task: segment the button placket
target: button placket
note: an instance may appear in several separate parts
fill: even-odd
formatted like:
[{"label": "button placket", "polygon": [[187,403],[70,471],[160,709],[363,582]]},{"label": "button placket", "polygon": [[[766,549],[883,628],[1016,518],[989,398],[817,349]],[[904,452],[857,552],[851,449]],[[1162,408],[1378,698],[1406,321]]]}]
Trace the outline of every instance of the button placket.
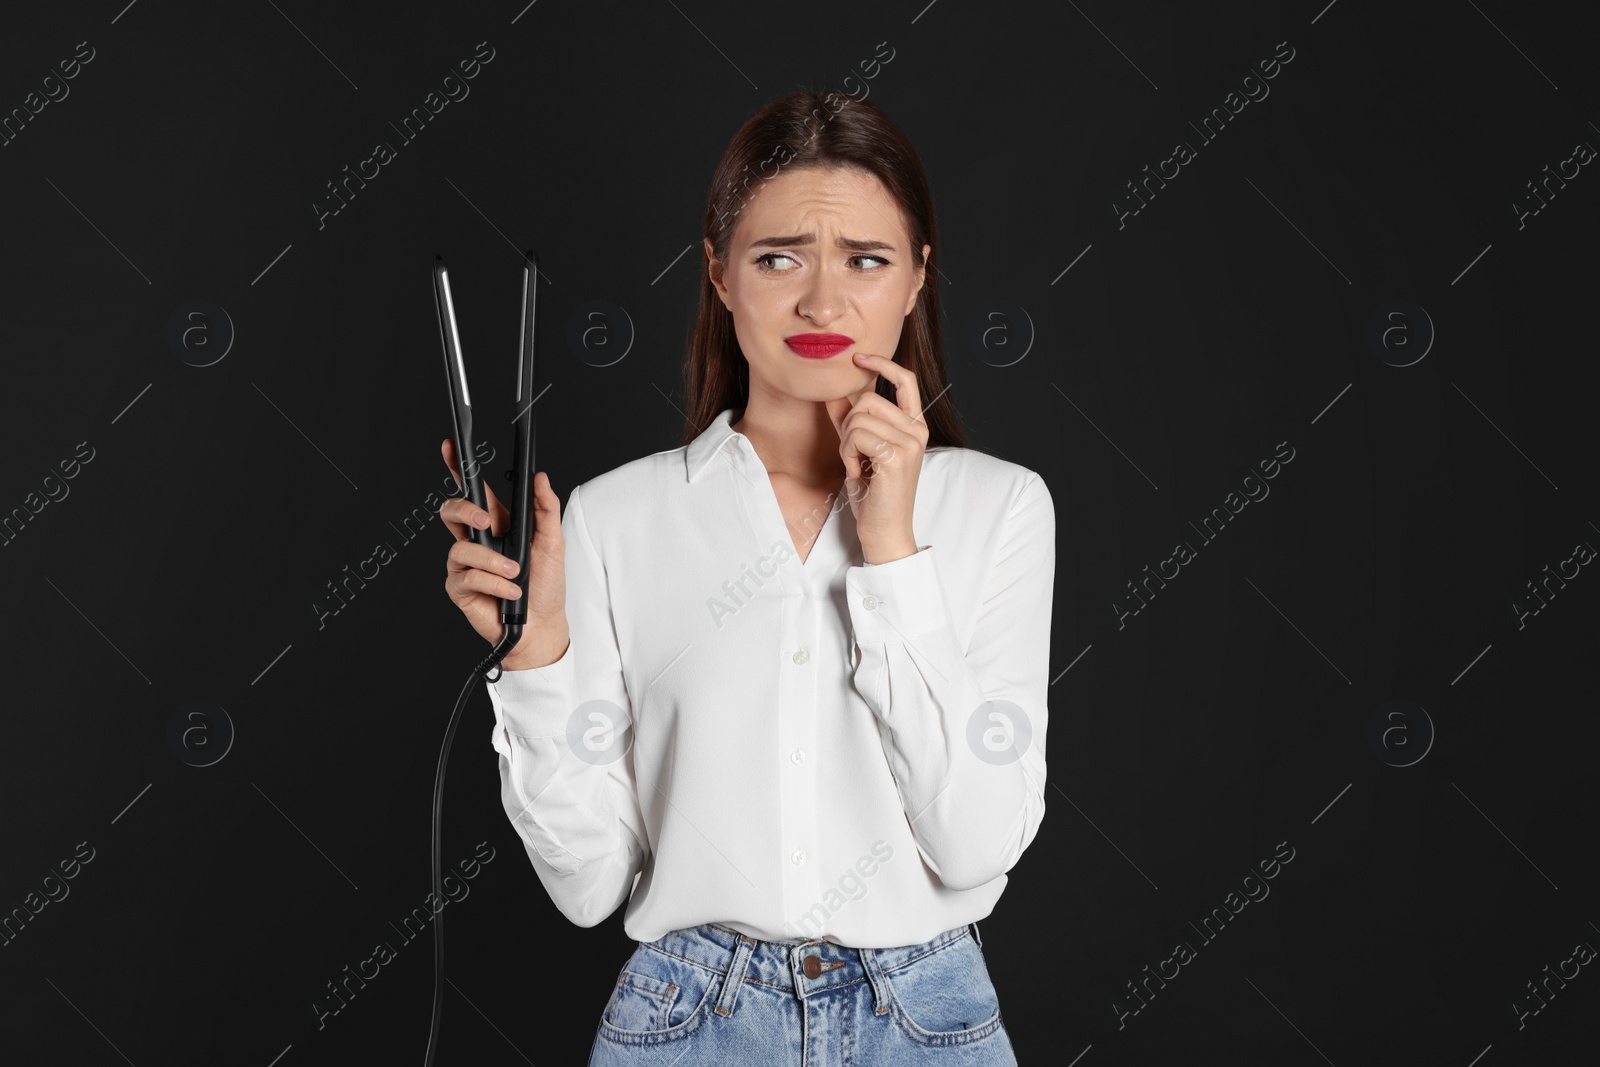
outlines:
[{"label": "button placket", "polygon": [[[819,896],[816,868],[809,855],[817,846],[814,774],[806,755],[813,746],[817,696],[817,665],[810,661],[817,646],[817,612],[804,569],[796,557],[779,567],[776,577],[782,597],[780,634],[775,635],[780,658],[774,680],[777,687],[777,710],[774,734],[774,757],[789,773],[772,775],[779,815],[779,855],[783,857],[783,915],[799,914]],[[767,477],[758,457],[751,456],[746,470],[752,480],[752,519],[759,515],[761,480]]]},{"label": "button placket", "polygon": [[816,782],[813,765],[806,757],[815,740],[819,672],[809,652],[816,647],[822,605],[804,574],[797,574],[799,588],[794,603],[794,628],[800,638],[792,643],[791,662],[780,674],[794,695],[783,738],[787,743],[786,755],[790,773],[785,779],[791,787],[784,798],[792,807],[792,819],[786,818],[789,869],[795,881],[795,889],[808,904],[819,896],[815,863],[811,861],[811,854],[817,847],[816,822]]},{"label": "button placket", "polygon": [[821,895],[816,863],[807,861],[807,854],[817,848],[815,778],[806,754],[814,748],[818,695],[818,666],[809,662],[819,646],[820,607],[810,579],[828,565],[827,554],[838,556],[838,514],[831,515],[812,547],[805,566],[793,551],[793,542],[771,490],[770,478],[755,450],[741,442],[728,457],[735,466],[729,472],[730,484],[741,501],[750,530],[763,553],[779,543],[789,546],[791,557],[777,568],[768,584],[780,598],[776,654],[782,657],[773,682],[776,688],[772,738],[780,770],[786,762],[790,773],[771,775],[772,801],[778,810],[779,855],[789,857],[781,873],[783,915],[798,915]]}]

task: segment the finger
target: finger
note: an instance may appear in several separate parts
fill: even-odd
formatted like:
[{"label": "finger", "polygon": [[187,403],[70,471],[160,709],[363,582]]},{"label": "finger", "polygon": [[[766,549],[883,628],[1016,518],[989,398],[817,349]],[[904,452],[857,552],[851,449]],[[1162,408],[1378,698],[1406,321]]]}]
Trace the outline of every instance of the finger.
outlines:
[{"label": "finger", "polygon": [[875,370],[894,385],[896,391],[895,402],[897,407],[914,421],[922,422],[922,407],[915,374],[911,370],[896,363],[891,358],[863,353],[862,365]]},{"label": "finger", "polygon": [[535,473],[533,485],[533,508],[534,528],[533,541],[537,542],[543,539],[552,539],[557,546],[561,541],[561,520],[560,501],[554,491],[546,472],[540,471]]},{"label": "finger", "polygon": [[459,528],[458,540],[469,540],[470,527],[479,530],[489,529],[491,519],[488,513],[463,498],[453,497],[446,500],[439,509],[439,514],[451,524],[453,529]]},{"label": "finger", "polygon": [[842,422],[852,409],[854,397],[847,394],[847,396],[828,400],[823,403],[836,430],[842,440],[845,433]]},{"label": "finger", "polygon": [[[486,522],[474,525],[485,528],[489,518],[488,513],[479,509],[463,496],[449,497],[440,507],[439,514],[456,541],[470,540],[469,524],[478,516],[483,516]],[[456,461],[454,441],[446,438],[441,447],[441,451],[448,469],[456,481],[459,490],[462,486],[462,478]]]},{"label": "finger", "polygon": [[[899,448],[910,448],[917,440],[915,436],[897,425],[892,424],[874,412],[858,409],[848,419],[850,438],[860,452],[873,462],[872,469],[876,470],[893,459]],[[896,419],[904,418],[903,413],[891,407]]]},{"label": "finger", "polygon": [[907,438],[918,441],[923,440],[918,428],[925,428],[925,424],[918,423],[906,414],[896,402],[892,402],[878,394],[874,393],[865,396],[850,414],[845,417],[844,424],[846,430],[853,426],[862,415],[871,415],[876,417],[889,427],[904,434]]},{"label": "finger", "polygon": [[457,489],[461,489],[461,480],[455,460],[455,449],[453,440],[447,437],[441,442],[441,456],[456,483]]},{"label": "finger", "polygon": [[509,513],[505,505],[500,502],[491,486],[487,470],[481,474],[481,482],[485,494],[486,508],[491,520],[491,532],[496,536],[502,535],[509,526]]},{"label": "finger", "polygon": [[873,480],[880,472],[889,468],[895,455],[894,446],[880,435],[871,431],[859,428],[851,433],[850,445],[859,455],[858,459],[863,479]]},{"label": "finger", "polygon": [[[492,520],[497,524],[509,515],[504,506],[498,499],[487,476],[487,471],[483,469],[483,461],[475,461],[475,466],[480,468],[478,476],[484,491],[488,511]],[[453,465],[451,471],[460,486],[462,481],[458,466]],[[452,439],[450,443],[452,457],[458,460],[460,456],[456,452],[455,443]],[[498,524],[494,532],[499,533]]]},{"label": "finger", "polygon": [[[459,502],[459,497],[452,497],[445,500],[439,510],[440,517],[447,529],[456,541],[468,540],[469,536],[466,525],[460,521],[454,521],[458,510],[455,505]],[[459,492],[462,488],[462,479],[456,464],[454,456],[455,452],[454,442],[447,437],[441,444],[441,454],[446,465],[455,480]]]},{"label": "finger", "polygon": [[498,577],[516,578],[516,562],[498,552],[469,540],[464,540],[452,545],[447,555],[447,569],[456,572],[477,569]]},{"label": "finger", "polygon": [[870,454],[863,453],[862,446],[865,442],[858,431],[846,426],[841,439],[840,454],[846,468],[846,485],[852,480],[861,480],[865,473],[863,461],[870,458]]},{"label": "finger", "polygon": [[[480,472],[480,483],[484,491],[487,506],[485,510],[489,518],[488,530],[497,536],[503,533],[509,522],[509,512],[498,499],[488,481]],[[442,448],[446,463],[463,494],[458,499],[464,501],[470,510],[462,511],[452,517],[464,523],[478,510],[466,498],[464,483],[459,466],[455,442],[447,438]],[[458,538],[466,535],[464,530],[458,534]]]},{"label": "finger", "polygon": [[863,403],[865,397],[874,395],[879,376],[875,375],[859,390],[842,397],[825,401],[824,405],[835,428],[842,440],[848,429],[846,425],[849,415]]},{"label": "finger", "polygon": [[468,570],[448,575],[445,584],[447,593],[453,600],[460,601],[468,593],[478,593],[508,599],[520,599],[522,591],[519,586],[508,580],[477,569]]}]

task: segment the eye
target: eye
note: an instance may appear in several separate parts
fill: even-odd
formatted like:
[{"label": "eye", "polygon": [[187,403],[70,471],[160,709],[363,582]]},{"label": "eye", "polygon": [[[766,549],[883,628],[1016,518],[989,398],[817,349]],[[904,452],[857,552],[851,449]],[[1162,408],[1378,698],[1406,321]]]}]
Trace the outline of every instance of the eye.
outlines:
[{"label": "eye", "polygon": [[780,253],[768,253],[758,257],[754,261],[763,272],[774,273],[785,273],[789,270],[778,270],[768,265],[763,261],[777,259],[788,259],[792,261],[793,258]]},{"label": "eye", "polygon": [[[793,257],[780,253],[767,253],[758,257],[753,261],[763,273],[786,273],[791,272],[792,268],[779,269],[773,266],[769,265],[767,261],[781,259],[793,261]],[[876,267],[862,268],[862,272],[868,273],[876,272],[890,265],[890,261],[883,257],[874,255],[860,254],[851,257],[851,262],[863,260],[871,260],[882,265]]]}]

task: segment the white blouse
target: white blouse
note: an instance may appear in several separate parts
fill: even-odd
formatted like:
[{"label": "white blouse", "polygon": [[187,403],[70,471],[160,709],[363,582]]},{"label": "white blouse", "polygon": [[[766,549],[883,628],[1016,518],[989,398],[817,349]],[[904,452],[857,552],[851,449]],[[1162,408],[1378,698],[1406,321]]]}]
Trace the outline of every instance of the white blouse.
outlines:
[{"label": "white blouse", "polygon": [[625,932],[636,941],[652,941],[671,930],[717,921],[759,939],[822,938],[851,948],[911,945],[988,915],[1042,819],[1055,535],[1053,499],[1038,473],[965,447],[928,448],[916,486],[913,521],[919,552],[878,566],[864,563],[849,502],[842,491],[809,525],[821,530],[802,564],[764,466],[726,408],[690,444],[637,459],[572,488],[562,511],[570,648],[543,668],[504,672],[490,687],[503,806],[551,900],[570,921],[585,928],[602,922],[626,898]]}]

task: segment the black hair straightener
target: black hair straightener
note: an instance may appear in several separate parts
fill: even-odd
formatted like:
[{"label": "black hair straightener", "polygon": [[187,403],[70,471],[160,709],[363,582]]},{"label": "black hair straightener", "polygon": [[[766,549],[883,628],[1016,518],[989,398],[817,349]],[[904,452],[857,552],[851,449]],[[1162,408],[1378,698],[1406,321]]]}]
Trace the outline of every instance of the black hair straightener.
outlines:
[{"label": "black hair straightener", "polygon": [[[509,530],[499,539],[488,530],[469,527],[473,540],[515,561],[519,570],[514,582],[521,588],[521,599],[500,598],[504,633],[488,655],[477,665],[462,690],[447,727],[436,772],[432,822],[432,872],[434,896],[435,970],[432,1017],[424,1067],[433,1067],[442,1013],[443,983],[443,952],[442,815],[444,778],[450,749],[466,699],[479,677],[491,683],[502,677],[501,661],[517,645],[527,621],[528,566],[533,528],[532,496],[535,471],[535,426],[532,408],[535,359],[537,256],[529,249],[523,253],[521,312],[512,469],[505,473],[511,481],[508,509],[510,516]],[[442,256],[435,256],[433,268],[434,295],[454,422],[456,451],[465,497],[478,507],[489,510],[480,467],[474,452],[472,409],[449,275]]]},{"label": "black hair straightener", "polygon": [[[535,341],[537,258],[531,250],[524,253],[513,463],[506,476],[513,482],[509,498],[510,529],[497,540],[488,529],[469,528],[473,540],[514,560],[520,569],[515,581],[524,595],[519,599],[501,598],[502,620],[506,628],[499,643],[476,669],[487,681],[499,680],[499,663],[516,646],[526,622],[528,585],[527,567],[532,529],[532,482],[534,474],[534,417],[530,407],[535,364]],[[475,506],[488,510],[481,471],[474,454],[472,410],[448,270],[442,256],[436,256],[433,271],[435,300],[454,421],[456,449],[466,496]]]}]

